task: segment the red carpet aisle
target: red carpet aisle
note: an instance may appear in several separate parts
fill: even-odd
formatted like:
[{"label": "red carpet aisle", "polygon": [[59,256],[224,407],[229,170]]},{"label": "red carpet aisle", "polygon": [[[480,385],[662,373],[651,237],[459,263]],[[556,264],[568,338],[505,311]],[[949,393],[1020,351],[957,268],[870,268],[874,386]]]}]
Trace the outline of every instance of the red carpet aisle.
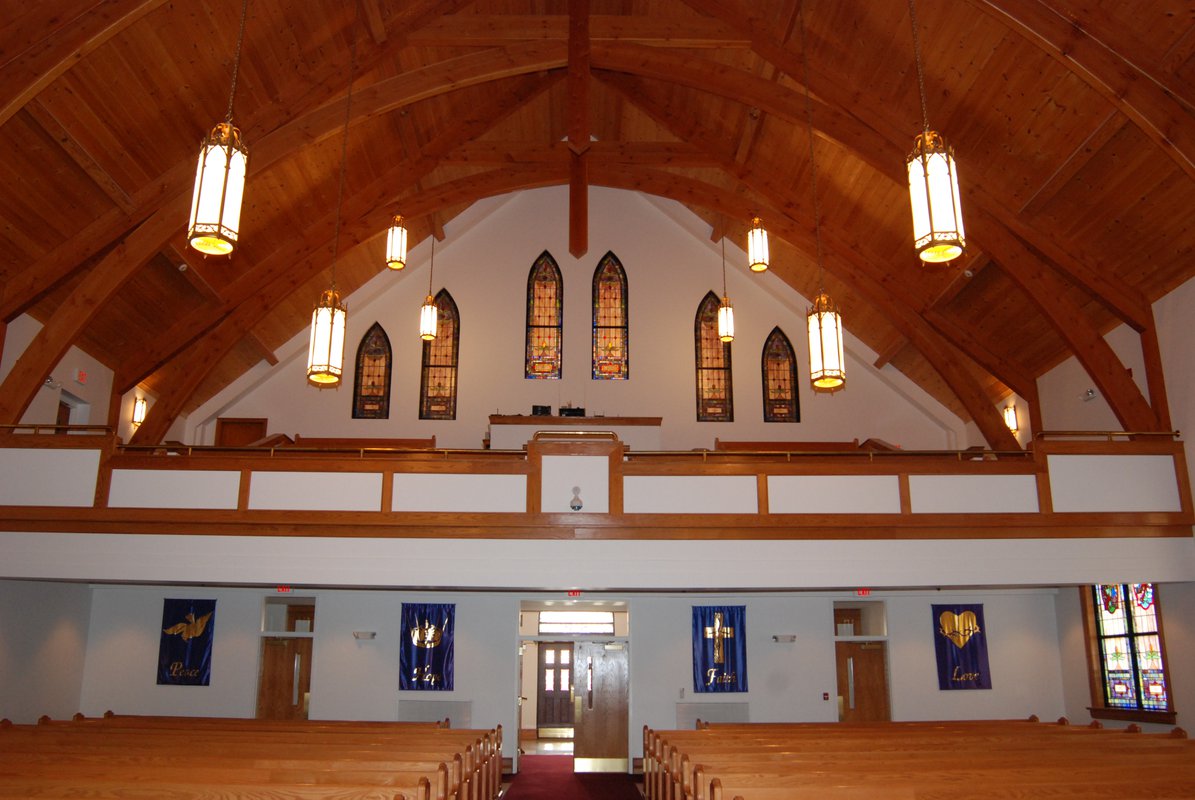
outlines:
[{"label": "red carpet aisle", "polygon": [[509,788],[504,796],[504,800],[642,800],[642,793],[632,777],[625,774],[589,774],[577,775],[572,773],[573,761],[571,756],[525,755],[519,759],[520,771],[514,776]]}]

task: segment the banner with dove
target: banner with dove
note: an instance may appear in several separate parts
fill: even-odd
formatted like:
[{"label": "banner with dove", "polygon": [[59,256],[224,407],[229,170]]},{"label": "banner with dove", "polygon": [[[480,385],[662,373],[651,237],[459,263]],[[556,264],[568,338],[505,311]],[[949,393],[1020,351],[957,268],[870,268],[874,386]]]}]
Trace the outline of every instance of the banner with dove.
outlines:
[{"label": "banner with dove", "polygon": [[693,667],[694,693],[727,692],[748,692],[746,656],[745,606],[694,606],[692,626]]},{"label": "banner with dove", "polygon": [[216,599],[174,599],[166,598],[164,604],[157,681],[158,685],[187,685],[206,686],[210,685]]},{"label": "banner with dove", "polygon": [[932,607],[935,630],[935,644],[939,684],[940,690],[975,689],[992,689],[984,618],[982,604],[936,605]]},{"label": "banner with dove", "polygon": [[400,690],[453,691],[454,654],[455,604],[402,603],[402,634],[400,648]]}]

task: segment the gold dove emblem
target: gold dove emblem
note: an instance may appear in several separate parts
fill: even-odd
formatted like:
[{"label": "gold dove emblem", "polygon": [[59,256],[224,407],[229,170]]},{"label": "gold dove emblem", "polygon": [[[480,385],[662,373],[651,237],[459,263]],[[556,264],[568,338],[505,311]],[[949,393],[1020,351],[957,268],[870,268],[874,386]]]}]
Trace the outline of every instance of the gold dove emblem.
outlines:
[{"label": "gold dove emblem", "polygon": [[201,636],[203,633],[213,612],[210,612],[197,619],[192,612],[185,615],[185,621],[163,629],[164,633],[173,635],[178,634],[185,641]]},{"label": "gold dove emblem", "polygon": [[960,649],[964,647],[972,636],[980,631],[975,612],[967,610],[960,615],[949,611],[943,611],[939,618],[940,626],[939,632],[950,640]]}]

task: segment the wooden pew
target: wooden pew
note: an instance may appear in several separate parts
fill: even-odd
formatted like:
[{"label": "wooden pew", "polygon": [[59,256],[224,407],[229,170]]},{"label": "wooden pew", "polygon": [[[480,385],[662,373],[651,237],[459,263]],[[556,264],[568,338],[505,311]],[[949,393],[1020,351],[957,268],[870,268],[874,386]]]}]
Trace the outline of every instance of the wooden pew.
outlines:
[{"label": "wooden pew", "polygon": [[[1084,797],[1096,785],[1110,785],[1130,775],[1138,782],[1138,797],[1166,797],[1186,780],[1187,797],[1195,797],[1195,746],[1179,728],[1170,734],[1148,734],[1075,727],[1037,723],[1017,720],[856,724],[783,724],[703,725],[696,731],[644,731],[645,794],[652,800],[694,800],[741,795],[746,800],[771,800],[775,798],[922,798],[971,797],[969,787],[980,784],[993,798]],[[1144,772],[1151,779],[1143,782],[1136,777]]]},{"label": "wooden pew", "polygon": [[[38,792],[37,796],[56,796],[55,792],[70,793],[73,785],[90,781],[115,791],[124,783],[143,791],[148,782],[165,790],[177,781],[181,764],[189,781],[217,786],[239,786],[262,797],[284,797],[293,785],[309,787],[294,797],[334,797],[320,787],[346,786],[343,797],[355,798],[363,787],[373,787],[368,797],[403,797],[407,800],[495,800],[501,784],[501,730],[454,730],[435,723],[274,722],[201,717],[191,726],[187,718],[77,717],[70,722],[42,719],[37,726],[0,725],[0,790],[0,797],[19,796],[20,791]],[[279,794],[259,794],[279,785],[288,788]]]}]

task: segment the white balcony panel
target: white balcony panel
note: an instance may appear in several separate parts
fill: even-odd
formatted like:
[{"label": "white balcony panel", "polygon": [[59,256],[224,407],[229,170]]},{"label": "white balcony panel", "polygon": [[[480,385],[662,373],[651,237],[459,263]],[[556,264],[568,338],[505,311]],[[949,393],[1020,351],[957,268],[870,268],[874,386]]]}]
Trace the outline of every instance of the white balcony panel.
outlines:
[{"label": "white balcony panel", "polygon": [[575,488],[582,505],[581,511],[585,513],[609,513],[609,482],[610,460],[605,456],[566,456],[544,455],[542,459],[541,500],[541,510],[546,513],[570,513]]},{"label": "white balcony panel", "polygon": [[756,476],[627,476],[624,481],[624,512],[629,513],[683,513],[694,514],[739,513],[758,514],[758,494]]},{"label": "white balcony panel", "polygon": [[770,475],[768,479],[768,509],[773,514],[817,513],[861,514],[866,513],[900,513],[899,479],[895,476],[876,475],[854,476]]},{"label": "white balcony panel", "polygon": [[252,472],[248,506],[254,510],[317,510],[340,511],[380,511],[382,479],[381,473],[332,473],[276,472]]},{"label": "white balcony panel", "polygon": [[100,451],[84,449],[0,448],[0,505],[23,506],[42,506],[91,507],[94,503]]},{"label": "white balcony panel", "polygon": [[424,473],[395,473],[393,481],[392,507],[395,511],[418,512],[525,512],[527,508],[527,481],[525,475],[495,475]]},{"label": "white balcony panel", "polygon": [[1168,455],[1049,455],[1048,462],[1053,507],[1056,512],[1179,512],[1181,506],[1174,459]]},{"label": "white balcony panel", "polygon": [[1039,513],[1035,475],[913,475],[909,477],[911,513]]},{"label": "white balcony panel", "polygon": [[239,471],[117,469],[113,471],[108,506],[118,508],[205,509],[217,510],[237,508],[240,475]]}]

